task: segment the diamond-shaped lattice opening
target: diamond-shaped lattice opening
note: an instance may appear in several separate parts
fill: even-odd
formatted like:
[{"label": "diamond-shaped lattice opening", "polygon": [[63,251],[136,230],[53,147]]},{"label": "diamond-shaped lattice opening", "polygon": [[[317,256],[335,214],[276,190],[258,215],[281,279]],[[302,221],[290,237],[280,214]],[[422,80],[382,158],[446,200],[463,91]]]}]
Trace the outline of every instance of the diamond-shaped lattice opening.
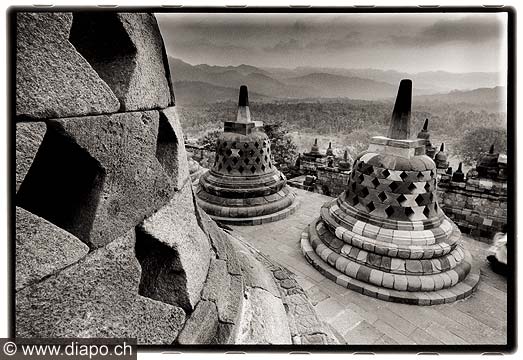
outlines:
[{"label": "diamond-shaped lattice opening", "polygon": [[234,157],[233,159],[232,157],[232,161],[235,166],[239,161],[239,158],[238,157]]},{"label": "diamond-shaped lattice opening", "polygon": [[366,207],[369,213],[370,212],[371,212],[375,210],[375,206],[373,202],[372,201],[370,202],[366,205]]},{"label": "diamond-shaped lattice opening", "polygon": [[434,203],[434,210],[437,211],[438,209],[438,204],[436,203]]},{"label": "diamond-shaped lattice opening", "polygon": [[253,165],[250,169],[252,173],[255,173],[256,169],[255,165],[254,167]]},{"label": "diamond-shaped lattice opening", "polygon": [[430,214],[430,212],[428,208],[426,206],[424,210],[423,209],[423,214],[428,218]]},{"label": "diamond-shaped lattice opening", "polygon": [[221,161],[218,166],[218,170],[221,170],[223,167]]},{"label": "diamond-shaped lattice opening", "polygon": [[404,181],[408,178],[408,174],[404,171],[402,171],[400,175],[400,178]]},{"label": "diamond-shaped lattice opening", "polygon": [[135,71],[137,62],[137,50],[116,13],[96,13],[83,11],[73,13],[73,19],[69,37],[70,42],[96,72],[107,84],[120,101],[122,109],[125,110],[125,100]]},{"label": "diamond-shaped lattice opening", "polygon": [[260,145],[258,142],[255,142],[254,145],[257,149]]},{"label": "diamond-shaped lattice opening", "polygon": [[257,164],[258,163],[259,164],[261,160],[258,156],[255,160]]},{"label": "diamond-shaped lattice opening", "polygon": [[231,144],[231,148],[236,149],[236,142],[234,142]]},{"label": "diamond-shaped lattice opening", "polygon": [[141,277],[137,294],[169,304],[182,307],[186,311],[190,312],[192,309],[188,294],[187,285],[187,275],[181,260],[178,251],[173,247],[164,244],[156,238],[152,236],[138,226],[135,231],[136,235],[135,250],[136,258],[141,266]]},{"label": "diamond-shaped lattice opening", "polygon": [[249,164],[249,158],[244,158],[244,160],[243,160],[246,166],[247,165]]},{"label": "diamond-shaped lattice opening", "polygon": [[369,190],[366,188],[364,188],[360,191],[359,196],[360,196],[364,198],[368,196],[369,194]]},{"label": "diamond-shaped lattice opening", "polygon": [[390,171],[387,169],[386,169],[382,171],[382,174],[386,179],[389,175],[390,177]]},{"label": "diamond-shaped lattice opening", "polygon": [[262,147],[260,150],[260,154],[263,154],[264,153],[264,149]]},{"label": "diamond-shaped lattice opening", "polygon": [[261,167],[262,171],[265,171],[266,168],[265,165],[262,165]]},{"label": "diamond-shaped lattice opening", "polygon": [[156,157],[169,176],[173,179],[178,179],[178,163],[179,141],[167,117],[162,113],[160,113],[156,150]]},{"label": "diamond-shaped lattice opening", "polygon": [[226,169],[229,173],[232,171],[232,168],[229,164]]},{"label": "diamond-shaped lattice opening", "polygon": [[431,187],[429,183],[427,182],[424,187],[424,189],[428,192],[429,192]]},{"label": "diamond-shaped lattice opening", "polygon": [[27,174],[16,196],[16,205],[41,217],[69,232],[91,247],[91,234],[106,175],[106,171],[100,163],[74,141],[49,127],[41,145]]},{"label": "diamond-shaped lattice opening", "polygon": [[399,186],[396,182],[392,182],[389,186],[389,188],[393,191],[395,191]]},{"label": "diamond-shaped lattice opening", "polygon": [[417,196],[415,200],[418,205],[421,206],[423,205],[425,201],[423,196],[421,194]]},{"label": "diamond-shaped lattice opening", "polygon": [[240,149],[238,152],[238,155],[241,157],[243,157],[243,153],[244,155],[243,150]]},{"label": "diamond-shaped lattice opening", "polygon": [[386,213],[388,217],[390,217],[394,214],[394,210],[393,207],[389,206],[386,208],[385,209],[385,213]]},{"label": "diamond-shaped lattice opening", "polygon": [[431,170],[430,175],[432,177],[436,176],[435,175],[434,170]]},{"label": "diamond-shaped lattice opening", "polygon": [[419,171],[421,172],[418,172],[417,178],[420,180],[424,178],[424,176],[423,172]]},{"label": "diamond-shaped lattice opening", "polygon": [[364,181],[365,178],[363,174],[360,174],[358,177],[358,179],[360,183]]},{"label": "diamond-shaped lattice opening", "polygon": [[414,183],[410,183],[408,187],[408,190],[412,191],[411,192],[417,189],[416,185]]},{"label": "diamond-shaped lattice opening", "polygon": [[414,212],[411,207],[405,207],[404,212],[405,210],[405,214],[410,220],[411,218],[414,213]]},{"label": "diamond-shaped lattice opening", "polygon": [[383,202],[387,199],[387,194],[386,196],[385,192],[380,192],[382,193],[378,194],[378,198]]},{"label": "diamond-shaped lattice opening", "polygon": [[372,180],[372,184],[373,184],[375,188],[380,185],[380,183],[378,179],[379,178],[375,178]]},{"label": "diamond-shaped lattice opening", "polygon": [[230,150],[229,148],[226,152],[227,157],[228,156],[231,156],[232,154],[231,148]]},{"label": "diamond-shaped lattice opening", "polygon": [[270,161],[269,162],[268,164],[269,168],[272,168],[272,165]]},{"label": "diamond-shaped lattice opening", "polygon": [[265,162],[269,161],[268,160],[268,158],[266,155],[264,158]]},{"label": "diamond-shaped lattice opening", "polygon": [[398,203],[402,204],[408,199],[402,194],[400,194],[397,198]]},{"label": "diamond-shaped lattice opening", "polygon": [[238,168],[238,171],[241,173],[243,173],[244,169],[245,170],[243,166],[240,165]]}]

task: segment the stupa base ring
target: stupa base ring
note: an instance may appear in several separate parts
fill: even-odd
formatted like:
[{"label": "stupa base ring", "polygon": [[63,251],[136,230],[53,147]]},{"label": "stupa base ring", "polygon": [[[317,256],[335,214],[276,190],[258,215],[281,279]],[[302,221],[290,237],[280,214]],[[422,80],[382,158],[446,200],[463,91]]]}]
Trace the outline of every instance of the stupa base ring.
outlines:
[{"label": "stupa base ring", "polygon": [[212,219],[216,221],[224,224],[233,225],[243,225],[247,226],[254,225],[259,225],[272,222],[278,221],[283,219],[289,216],[295,212],[300,205],[299,200],[295,199],[291,205],[285,208],[270,214],[248,217],[232,217],[218,216],[207,213]]},{"label": "stupa base ring", "polygon": [[376,286],[351,277],[341,272],[323,260],[314,250],[310,242],[309,231],[308,225],[301,236],[301,248],[304,255],[308,262],[324,276],[339,285],[365,295],[387,301],[416,305],[435,305],[454,302],[458,300],[463,299],[471,295],[479,283],[480,275],[479,266],[472,261],[470,254],[466,251],[467,258],[470,259],[471,265],[470,271],[466,277],[455,285],[451,287],[439,290],[431,291],[402,291]]}]

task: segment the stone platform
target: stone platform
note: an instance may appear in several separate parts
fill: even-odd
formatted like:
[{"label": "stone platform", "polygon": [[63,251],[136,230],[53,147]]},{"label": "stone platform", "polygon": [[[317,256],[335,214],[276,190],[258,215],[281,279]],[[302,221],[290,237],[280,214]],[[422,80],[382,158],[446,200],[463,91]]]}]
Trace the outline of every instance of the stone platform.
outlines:
[{"label": "stone platform", "polygon": [[493,272],[486,260],[489,246],[463,234],[462,240],[482,276],[476,289],[467,299],[455,301],[454,303],[429,306],[418,306],[384,301],[367,296],[339,285],[327,278],[311,266],[303,256],[300,246],[300,235],[305,227],[316,219],[323,205],[334,198],[298,189],[294,189],[301,204],[299,210],[287,218],[275,223],[257,225],[249,227],[233,226],[232,234],[239,235],[251,245],[270,258],[294,273],[296,280],[307,293],[320,317],[343,335],[348,344],[383,344],[454,345],[477,344],[505,344],[507,337],[507,282],[505,278]]}]

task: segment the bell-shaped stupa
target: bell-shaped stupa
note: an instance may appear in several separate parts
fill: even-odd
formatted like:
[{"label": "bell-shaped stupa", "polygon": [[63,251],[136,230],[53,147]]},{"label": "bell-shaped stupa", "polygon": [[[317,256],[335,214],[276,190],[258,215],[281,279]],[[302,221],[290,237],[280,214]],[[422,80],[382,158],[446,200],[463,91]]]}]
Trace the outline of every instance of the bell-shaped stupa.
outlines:
[{"label": "bell-shaped stupa", "polygon": [[357,156],[346,190],[338,198],[323,205],[320,217],[310,224],[302,236],[301,243],[302,251],[309,262],[325,276],[340,285],[367,295],[390,301],[424,305],[447,303],[470,295],[479,281],[479,269],[473,265],[471,255],[463,246],[459,229],[442,211],[438,205],[436,191],[436,164],[425,153],[425,139],[410,139],[411,81],[402,79],[393,112],[388,137],[372,137],[368,150]]},{"label": "bell-shaped stupa", "polygon": [[212,169],[201,176],[197,190],[198,203],[213,219],[223,223],[238,225],[254,225],[283,219],[294,211],[298,205],[295,193],[291,191],[283,174],[275,168],[271,155],[270,141],[263,131],[263,124],[259,121],[252,121],[250,112],[247,87],[243,85],[240,89],[237,117],[235,121],[225,121],[224,131],[217,140],[215,161]]}]

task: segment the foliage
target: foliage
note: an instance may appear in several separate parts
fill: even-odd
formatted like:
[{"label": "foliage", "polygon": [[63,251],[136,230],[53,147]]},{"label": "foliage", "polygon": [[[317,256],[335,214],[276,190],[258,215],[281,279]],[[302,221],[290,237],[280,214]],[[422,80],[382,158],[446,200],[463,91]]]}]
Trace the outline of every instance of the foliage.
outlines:
[{"label": "foliage", "polygon": [[276,165],[281,164],[285,164],[290,165],[294,163],[298,155],[297,147],[285,126],[280,122],[269,124],[264,124],[264,130],[271,142],[271,152]]},{"label": "foliage", "polygon": [[482,152],[488,152],[492,144],[494,144],[495,152],[506,153],[507,151],[507,133],[506,129],[498,128],[481,127],[466,131],[457,146],[459,152],[465,164],[470,165],[474,165]]},{"label": "foliage", "polygon": [[199,145],[203,146],[204,149],[208,151],[215,152],[217,140],[222,131],[220,130],[212,130],[207,132],[206,132],[203,137],[199,138],[198,141]]}]

